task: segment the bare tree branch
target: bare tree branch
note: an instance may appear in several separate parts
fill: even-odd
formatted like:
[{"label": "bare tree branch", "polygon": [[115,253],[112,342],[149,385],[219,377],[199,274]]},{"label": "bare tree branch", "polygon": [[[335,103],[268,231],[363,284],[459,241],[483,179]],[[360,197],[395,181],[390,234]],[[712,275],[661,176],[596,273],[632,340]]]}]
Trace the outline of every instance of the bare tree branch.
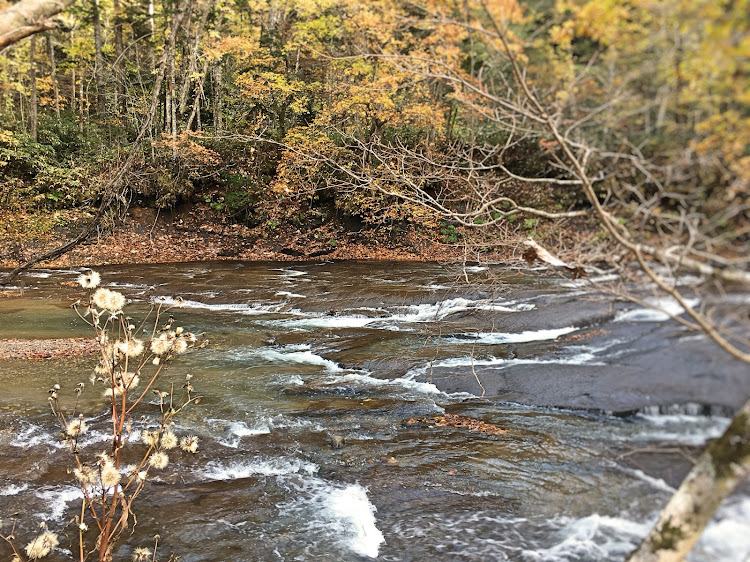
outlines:
[{"label": "bare tree branch", "polygon": [[0,51],[20,40],[35,33],[56,28],[56,24],[48,19],[63,11],[77,0],[22,0],[0,13]]}]

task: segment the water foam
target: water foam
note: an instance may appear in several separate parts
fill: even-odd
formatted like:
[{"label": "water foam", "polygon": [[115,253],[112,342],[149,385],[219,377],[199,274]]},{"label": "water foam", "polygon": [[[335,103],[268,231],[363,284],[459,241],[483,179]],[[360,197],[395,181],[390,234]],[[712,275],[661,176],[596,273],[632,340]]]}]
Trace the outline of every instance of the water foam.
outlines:
[{"label": "water foam", "polygon": [[253,427],[248,426],[244,421],[232,421],[210,418],[205,421],[213,427],[217,426],[224,427],[223,434],[216,437],[216,441],[222,445],[231,448],[238,448],[243,438],[271,433],[270,427],[265,423],[260,423]]},{"label": "water foam", "polygon": [[643,441],[663,441],[681,443],[694,446],[703,446],[708,440],[720,437],[732,421],[728,418],[717,416],[681,415],[652,415],[638,414],[635,419],[642,422],[635,427],[626,437],[620,437],[620,439]]},{"label": "water foam", "polygon": [[404,377],[393,379],[382,379],[373,377],[365,373],[349,373],[335,378],[333,382],[358,383],[364,384],[369,386],[384,387],[401,387],[408,390],[420,393],[429,394],[441,394],[441,392],[434,384],[415,381],[411,378]]},{"label": "water foam", "polygon": [[377,527],[376,510],[367,497],[367,489],[358,484],[339,485],[331,483],[316,477],[297,483],[291,483],[295,498],[285,505],[279,505],[280,513],[299,521],[309,521],[304,529],[306,535],[313,540],[320,537],[320,542],[330,542],[331,538],[341,548],[367,558],[377,558],[381,546],[385,541],[383,534]]},{"label": "water foam", "polygon": [[538,562],[560,562],[572,560],[609,560],[624,559],[639,541],[650,529],[652,522],[640,523],[621,517],[613,517],[594,514],[577,520],[563,517],[551,520],[550,524],[558,528],[554,535],[559,541],[548,547],[532,550],[528,549],[522,552],[523,560]]},{"label": "water foam", "polygon": [[374,558],[378,556],[380,544],[386,541],[382,533],[376,526],[375,506],[370,503],[365,489],[356,483],[345,488],[332,491],[327,497],[326,503],[331,512],[339,521],[343,522],[346,528],[347,541],[354,552],[363,556]]},{"label": "water foam", "polygon": [[604,363],[595,361],[597,350],[585,348],[578,353],[565,357],[546,359],[510,359],[491,356],[479,359],[471,356],[451,358],[437,361],[410,369],[404,378],[413,379],[418,376],[424,374],[431,368],[479,367],[488,366],[510,367],[516,365],[604,365]]},{"label": "water foam", "polygon": [[309,475],[315,474],[319,468],[316,464],[298,459],[275,458],[269,459],[256,458],[252,460],[239,460],[224,464],[218,461],[209,461],[197,475],[202,478],[213,480],[234,480],[258,476],[280,476],[301,473],[305,473]]},{"label": "water foam", "polygon": [[750,497],[730,498],[717,512],[714,518],[705,529],[691,554],[687,559],[691,562],[731,562],[750,559]]},{"label": "water foam", "polygon": [[474,334],[468,333],[444,339],[447,343],[497,344],[512,343],[523,343],[552,340],[580,329],[572,326],[567,328],[553,329],[529,330],[521,332],[511,333],[505,333],[481,332]]},{"label": "water foam", "polygon": [[330,372],[338,372],[342,370],[335,362],[324,358],[310,351],[309,346],[288,346],[281,348],[265,348],[230,352],[227,356],[242,360],[250,358],[260,358],[270,363],[275,364],[279,363],[284,364],[302,364],[319,366],[323,367]]},{"label": "water foam", "polygon": [[[386,313],[388,315],[368,316],[360,314],[310,315],[306,317],[274,321],[290,328],[309,329],[361,328],[367,326],[392,330],[401,330],[403,324],[422,323],[442,320],[451,315],[462,312],[482,311],[499,312],[515,312],[533,310],[536,306],[531,303],[519,303],[515,301],[509,301],[497,302],[489,300],[474,300],[458,297],[431,304],[422,304],[397,307],[391,312],[384,309],[373,309],[374,311]],[[305,315],[301,312],[294,311],[295,314]]]},{"label": "water foam", "polygon": [[50,520],[59,521],[63,519],[67,507],[70,502],[84,498],[82,491],[78,487],[70,486],[62,486],[64,487],[39,489],[35,493],[36,496],[46,502],[48,511],[41,512],[36,514],[40,519],[48,521]]},{"label": "water foam", "polygon": [[282,277],[298,277],[308,275],[308,273],[304,271],[297,270],[288,268],[275,268],[270,271],[276,271],[280,272]]},{"label": "water foam", "polygon": [[[670,297],[664,297],[662,298],[653,298],[645,299],[646,303],[654,307],[653,309],[649,308],[641,308],[619,312],[615,317],[615,321],[642,322],[663,322],[669,320],[674,316],[679,316],[686,311],[677,301]],[[692,298],[684,299],[690,307],[694,308],[700,303],[700,299]]]},{"label": "water foam", "polygon": [[181,300],[171,297],[163,296],[154,298],[153,302],[167,306],[175,306],[184,308],[203,309],[215,312],[234,312],[249,315],[255,315],[272,314],[277,313],[283,310],[283,304],[239,303],[219,303],[213,304],[200,301],[185,299]]},{"label": "water foam", "polygon": [[16,495],[28,489],[28,483],[22,483],[18,485],[14,484],[10,484],[0,489],[0,495],[5,496],[11,496]]}]

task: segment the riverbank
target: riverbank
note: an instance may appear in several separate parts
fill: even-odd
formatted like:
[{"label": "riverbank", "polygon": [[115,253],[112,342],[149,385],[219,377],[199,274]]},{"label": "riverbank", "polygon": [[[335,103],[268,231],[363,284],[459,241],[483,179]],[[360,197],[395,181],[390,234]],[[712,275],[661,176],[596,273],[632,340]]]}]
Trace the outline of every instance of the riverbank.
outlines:
[{"label": "riverbank", "polygon": [[[306,230],[289,225],[260,229],[233,223],[204,205],[194,205],[190,210],[158,213],[152,208],[131,208],[121,223],[81,244],[59,258],[41,263],[41,267],[87,267],[116,264],[165,263],[229,260],[256,261],[297,261],[352,260],[441,262],[521,260],[521,243],[527,234],[520,233],[503,241],[503,245],[491,247],[471,245],[435,232],[424,232],[417,229],[391,230],[378,227],[353,231],[331,222]],[[2,245],[0,252],[0,267],[12,268],[75,237],[89,219],[88,215],[70,213],[51,216],[37,227],[38,216],[0,215],[0,238]]]}]

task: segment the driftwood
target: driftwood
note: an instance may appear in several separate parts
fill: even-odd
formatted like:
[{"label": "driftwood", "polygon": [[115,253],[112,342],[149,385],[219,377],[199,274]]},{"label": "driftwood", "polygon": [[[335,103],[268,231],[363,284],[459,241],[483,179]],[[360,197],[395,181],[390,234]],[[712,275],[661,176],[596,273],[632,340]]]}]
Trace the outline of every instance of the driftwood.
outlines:
[{"label": "driftwood", "polygon": [[562,268],[572,273],[572,278],[575,279],[586,276],[586,272],[584,268],[580,266],[572,265],[563,261],[549,252],[535,241],[531,239],[523,242],[527,247],[522,255],[523,259],[530,265],[538,261],[545,263],[556,268]]}]

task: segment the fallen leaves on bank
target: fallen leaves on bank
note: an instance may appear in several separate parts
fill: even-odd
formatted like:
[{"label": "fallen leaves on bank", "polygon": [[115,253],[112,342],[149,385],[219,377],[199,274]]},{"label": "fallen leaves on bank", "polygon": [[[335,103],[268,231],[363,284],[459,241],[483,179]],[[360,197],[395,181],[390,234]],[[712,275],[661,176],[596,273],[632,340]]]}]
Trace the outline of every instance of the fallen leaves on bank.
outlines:
[{"label": "fallen leaves on bank", "polygon": [[475,418],[466,417],[447,413],[441,416],[418,418],[411,418],[405,422],[408,425],[425,425],[431,427],[452,427],[460,429],[465,429],[473,432],[491,435],[499,435],[507,433],[507,430],[500,428],[493,424],[488,424]]},{"label": "fallen leaves on bank", "polygon": [[66,339],[0,339],[0,359],[37,359],[53,359],[87,355],[98,351],[98,346],[92,338],[68,338]]}]

